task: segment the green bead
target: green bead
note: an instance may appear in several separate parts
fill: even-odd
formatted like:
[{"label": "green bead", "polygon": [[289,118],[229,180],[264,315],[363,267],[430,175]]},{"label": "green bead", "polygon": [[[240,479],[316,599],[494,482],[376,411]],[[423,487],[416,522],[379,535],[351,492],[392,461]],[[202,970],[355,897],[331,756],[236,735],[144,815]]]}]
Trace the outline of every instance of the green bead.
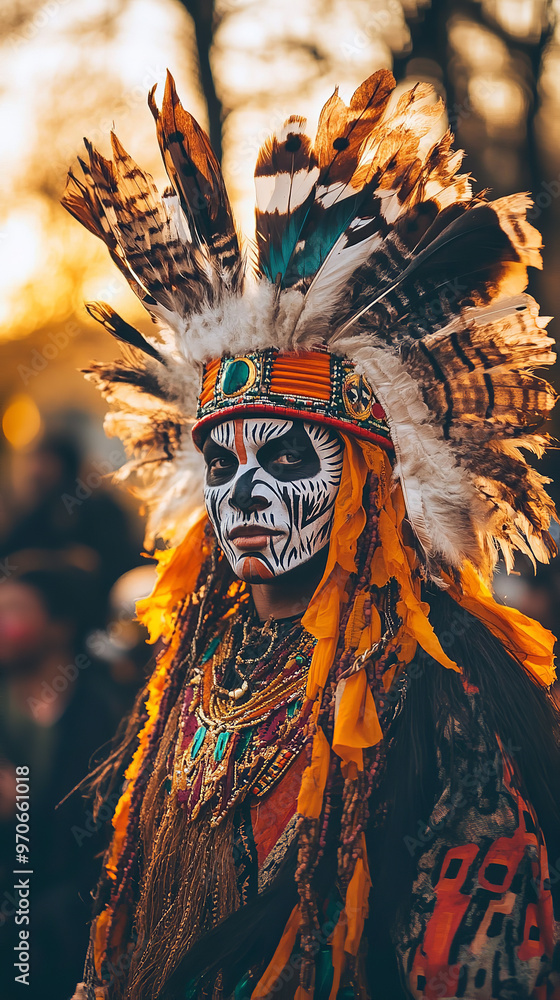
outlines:
[{"label": "green bead", "polygon": [[229,732],[223,732],[219,734],[218,738],[214,752],[214,758],[216,762],[220,762],[225,754],[226,747],[231,735]]},{"label": "green bead", "polygon": [[301,664],[305,663],[307,658],[299,654],[295,656],[295,662],[299,664]]},{"label": "green bead", "polygon": [[221,641],[222,636],[216,636],[210,643],[205,652],[201,658],[200,663],[203,664],[209,661],[216,651]]},{"label": "green bead", "polygon": [[247,749],[251,741],[253,735],[254,727],[250,727],[242,732],[236,747],[235,756],[236,761],[240,760]]},{"label": "green bead", "polygon": [[205,738],[207,730],[205,726],[200,726],[197,730],[194,737],[191,747],[190,755],[191,759],[195,759],[197,755],[201,748]]}]

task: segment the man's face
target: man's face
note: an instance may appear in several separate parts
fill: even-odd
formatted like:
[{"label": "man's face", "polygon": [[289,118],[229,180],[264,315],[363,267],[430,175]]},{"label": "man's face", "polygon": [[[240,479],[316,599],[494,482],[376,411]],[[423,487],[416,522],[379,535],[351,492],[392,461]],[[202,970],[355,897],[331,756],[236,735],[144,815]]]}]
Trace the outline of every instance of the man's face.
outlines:
[{"label": "man's face", "polygon": [[324,426],[301,421],[257,417],[223,421],[210,431],[203,448],[206,465],[205,504],[220,545],[237,576],[249,582],[262,582],[282,575],[308,561],[328,543],[343,464],[343,443],[336,433]]}]

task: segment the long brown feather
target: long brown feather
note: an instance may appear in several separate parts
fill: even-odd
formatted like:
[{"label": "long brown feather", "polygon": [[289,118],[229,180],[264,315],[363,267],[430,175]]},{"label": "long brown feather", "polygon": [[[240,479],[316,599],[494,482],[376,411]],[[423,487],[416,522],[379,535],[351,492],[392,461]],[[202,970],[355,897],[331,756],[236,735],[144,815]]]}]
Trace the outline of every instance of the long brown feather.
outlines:
[{"label": "long brown feather", "polygon": [[230,204],[220,168],[207,136],[192,116],[182,106],[177,94],[173,78],[168,70],[161,112],[154,101],[155,85],[150,92],[148,102],[156,123],[157,136],[168,177],[178,195],[192,233],[215,261],[218,271],[236,285],[241,281],[242,267],[239,245]]}]

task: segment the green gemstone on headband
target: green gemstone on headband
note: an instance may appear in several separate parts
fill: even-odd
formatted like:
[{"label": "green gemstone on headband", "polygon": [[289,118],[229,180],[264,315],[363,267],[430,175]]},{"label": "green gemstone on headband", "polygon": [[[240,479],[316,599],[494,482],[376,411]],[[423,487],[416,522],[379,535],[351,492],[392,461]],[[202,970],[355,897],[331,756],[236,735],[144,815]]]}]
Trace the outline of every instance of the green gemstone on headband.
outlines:
[{"label": "green gemstone on headband", "polygon": [[242,393],[254,383],[256,375],[255,365],[249,359],[243,358],[227,361],[222,375],[221,384],[222,391],[225,396],[232,397]]}]

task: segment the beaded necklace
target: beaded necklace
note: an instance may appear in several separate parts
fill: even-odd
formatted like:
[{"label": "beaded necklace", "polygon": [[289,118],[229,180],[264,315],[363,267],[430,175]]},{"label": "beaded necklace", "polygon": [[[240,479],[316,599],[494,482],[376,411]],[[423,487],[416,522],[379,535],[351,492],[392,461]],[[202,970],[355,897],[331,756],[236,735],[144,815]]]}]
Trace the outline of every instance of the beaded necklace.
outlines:
[{"label": "beaded necklace", "polygon": [[208,807],[211,826],[217,826],[235,804],[248,795],[263,796],[277,782],[303,748],[308,734],[309,707],[301,709],[308,671],[316,640],[303,629],[299,618],[262,623],[246,619],[246,605],[223,623],[219,634],[213,638],[194,671],[183,702],[181,734],[173,765],[172,788],[190,821],[195,820],[203,807]]}]

